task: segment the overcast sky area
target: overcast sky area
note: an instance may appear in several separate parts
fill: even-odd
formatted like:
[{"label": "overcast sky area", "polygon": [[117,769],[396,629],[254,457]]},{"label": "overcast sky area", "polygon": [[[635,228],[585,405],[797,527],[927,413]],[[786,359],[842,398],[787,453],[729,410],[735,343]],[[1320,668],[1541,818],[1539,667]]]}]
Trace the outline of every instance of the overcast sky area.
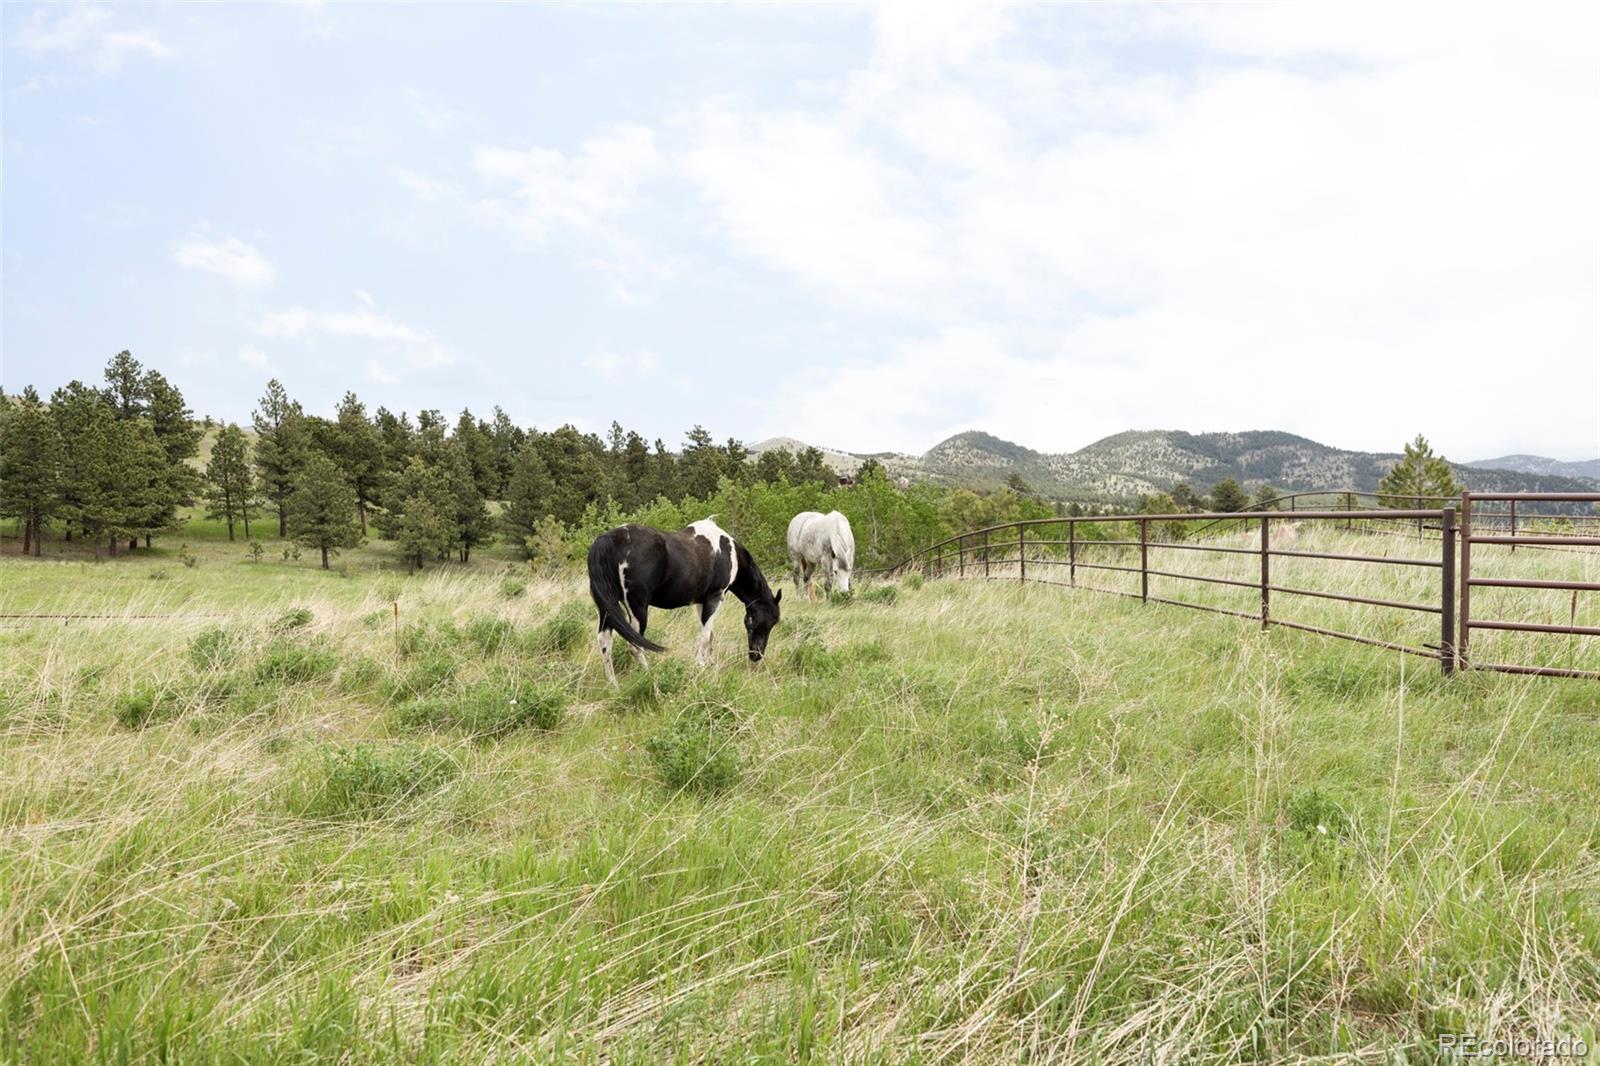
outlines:
[{"label": "overcast sky area", "polygon": [[4,6],[4,388],[93,379],[120,348],[171,375],[198,413],[243,420],[272,375],[317,413],[352,388],[373,407],[505,410],[521,423],[603,430],[613,418],[676,446],[690,424],[751,441],[779,434],[852,450],[919,451],[973,427],[1047,451],[1072,450],[1121,429],[1286,429],[1336,446],[1391,451],[1420,430],[1456,460],[1527,451],[1575,460],[1600,454],[1600,6],[1114,6],[653,7],[270,5]]}]

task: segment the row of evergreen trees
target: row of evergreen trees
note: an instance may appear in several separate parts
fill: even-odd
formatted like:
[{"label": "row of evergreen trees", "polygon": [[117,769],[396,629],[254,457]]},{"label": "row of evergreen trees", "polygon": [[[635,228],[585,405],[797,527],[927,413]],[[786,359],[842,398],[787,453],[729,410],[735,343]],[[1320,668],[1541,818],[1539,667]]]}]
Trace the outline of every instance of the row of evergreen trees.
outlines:
[{"label": "row of evergreen trees", "polygon": [[[249,432],[234,423],[220,426],[203,467],[197,459],[203,432],[176,386],[123,351],[108,362],[104,387],[74,381],[54,392],[47,403],[30,387],[14,398],[0,395],[0,514],[20,520],[25,550],[39,554],[47,527],[117,553],[118,545],[176,528],[180,508],[204,502],[208,516],[225,524],[230,541],[262,524],[328,557],[378,529],[415,567],[434,557],[468,560],[473,550],[500,535],[523,547],[552,520],[570,528],[598,507],[631,511],[658,499],[709,498],[724,480],[832,484],[834,476],[818,450],[764,452],[754,464],[738,440],[718,444],[701,426],[691,429],[679,454],[614,423],[606,439],[565,426],[548,432],[519,428],[498,406],[487,421],[464,410],[452,427],[438,410],[423,410],[415,420],[380,407],[371,415],[355,393],[346,393],[331,419],[309,414],[273,379],[252,413]],[[504,501],[498,521],[491,516],[490,500]]]}]

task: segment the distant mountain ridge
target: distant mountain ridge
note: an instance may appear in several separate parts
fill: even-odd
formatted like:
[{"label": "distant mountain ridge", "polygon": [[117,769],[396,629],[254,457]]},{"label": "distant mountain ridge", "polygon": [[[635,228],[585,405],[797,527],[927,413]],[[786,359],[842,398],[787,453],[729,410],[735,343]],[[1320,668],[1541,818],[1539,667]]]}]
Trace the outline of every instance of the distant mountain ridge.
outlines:
[{"label": "distant mountain ridge", "polygon": [[1476,469],[1490,469],[1514,471],[1533,474],[1600,480],[1600,458],[1580,461],[1563,461],[1535,455],[1515,454],[1491,459],[1468,462],[1462,465]]},{"label": "distant mountain ridge", "polygon": [[[1043,453],[976,429],[954,435],[919,456],[893,452],[872,454],[894,476],[977,489],[997,488],[1015,473],[1036,491],[1050,497],[1126,500],[1169,489],[1183,481],[1200,493],[1227,477],[1251,490],[1265,483],[1283,491],[1338,489],[1373,491],[1400,455],[1340,449],[1278,430],[1198,434],[1172,430],[1125,431],[1069,453]],[[1458,481],[1478,491],[1592,492],[1600,489],[1600,473],[1576,476],[1551,470],[1499,468],[1481,464],[1452,464]],[[852,473],[868,455],[823,449],[831,465],[842,473]],[[792,438],[775,438],[750,447],[753,454],[774,446],[799,451],[807,445]],[[1541,460],[1558,467],[1583,466],[1550,460]]]}]

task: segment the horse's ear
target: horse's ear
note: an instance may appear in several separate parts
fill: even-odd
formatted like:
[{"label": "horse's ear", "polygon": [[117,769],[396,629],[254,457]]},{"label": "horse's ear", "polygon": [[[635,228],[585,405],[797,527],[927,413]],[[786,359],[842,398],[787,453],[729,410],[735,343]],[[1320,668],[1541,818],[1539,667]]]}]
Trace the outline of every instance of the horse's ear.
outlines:
[{"label": "horse's ear", "polygon": [[782,594],[781,588],[774,596],[774,602],[777,603],[781,602]]}]

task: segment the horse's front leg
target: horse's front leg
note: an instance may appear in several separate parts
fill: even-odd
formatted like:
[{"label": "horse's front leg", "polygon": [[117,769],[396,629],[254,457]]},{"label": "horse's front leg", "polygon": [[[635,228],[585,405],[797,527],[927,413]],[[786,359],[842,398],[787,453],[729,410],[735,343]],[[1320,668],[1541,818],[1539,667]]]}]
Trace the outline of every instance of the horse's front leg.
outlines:
[{"label": "horse's front leg", "polygon": [[721,594],[707,598],[700,606],[701,629],[697,651],[697,663],[702,666],[707,665],[710,660],[713,632],[713,621],[721,599]]},{"label": "horse's front leg", "polygon": [[834,582],[834,565],[832,555],[824,556],[820,564],[823,582],[825,600],[830,600]]}]

